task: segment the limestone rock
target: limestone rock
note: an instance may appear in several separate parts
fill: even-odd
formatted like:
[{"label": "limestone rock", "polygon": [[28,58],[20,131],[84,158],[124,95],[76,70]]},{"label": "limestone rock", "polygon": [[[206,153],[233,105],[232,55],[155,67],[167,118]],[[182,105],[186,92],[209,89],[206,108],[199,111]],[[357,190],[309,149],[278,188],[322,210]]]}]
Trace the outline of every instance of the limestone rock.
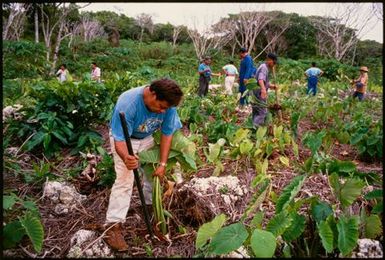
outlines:
[{"label": "limestone rock", "polygon": [[97,233],[93,231],[80,229],[72,237],[70,243],[71,243],[71,247],[66,257],[75,258],[84,258],[82,257],[90,258],[113,257],[111,250],[107,244],[101,239],[96,242],[82,253],[82,252],[87,246],[98,238]]},{"label": "limestone rock", "polygon": [[358,243],[357,241],[358,246],[353,252],[351,257],[354,258],[382,258],[383,256],[383,249],[379,241],[375,240],[367,239],[358,239]]}]

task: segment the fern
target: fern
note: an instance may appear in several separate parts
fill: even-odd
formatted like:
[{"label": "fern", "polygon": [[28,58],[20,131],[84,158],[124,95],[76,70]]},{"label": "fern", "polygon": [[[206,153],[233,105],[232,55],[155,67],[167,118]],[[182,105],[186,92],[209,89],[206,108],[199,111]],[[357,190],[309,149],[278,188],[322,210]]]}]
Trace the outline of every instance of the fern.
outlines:
[{"label": "fern", "polygon": [[300,190],[305,180],[306,176],[307,175],[301,175],[296,177],[295,177],[290,184],[285,187],[277,201],[276,207],[276,211],[277,215],[279,213],[287,207],[297,194]]}]

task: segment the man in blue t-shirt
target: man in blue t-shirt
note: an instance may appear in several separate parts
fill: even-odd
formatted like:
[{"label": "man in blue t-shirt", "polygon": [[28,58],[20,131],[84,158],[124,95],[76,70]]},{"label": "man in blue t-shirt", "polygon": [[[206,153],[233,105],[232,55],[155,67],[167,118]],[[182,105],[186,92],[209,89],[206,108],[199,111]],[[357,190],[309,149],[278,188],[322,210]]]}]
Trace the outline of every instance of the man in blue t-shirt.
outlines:
[{"label": "man in blue t-shirt", "polygon": [[278,58],[275,54],[269,53],[266,58],[265,62],[260,65],[256,71],[255,76],[259,86],[260,87],[254,90],[253,89],[253,93],[257,99],[258,103],[252,105],[252,117],[253,125],[257,127],[264,124],[266,116],[268,111],[267,109],[267,105],[268,89],[276,89],[276,84],[270,84],[269,79],[269,71],[273,69],[277,62]]},{"label": "man in blue t-shirt", "polygon": [[[245,48],[241,48],[240,51],[240,56],[241,60],[239,74],[239,92],[240,92],[242,96],[243,94],[246,90],[246,84],[248,79],[252,78],[252,74],[254,70],[253,60],[251,56],[248,54],[248,50]],[[246,97],[241,96],[240,101],[240,105],[243,106],[246,104]]]},{"label": "man in blue t-shirt", "polygon": [[[172,141],[173,133],[182,126],[175,107],[180,103],[183,94],[179,86],[175,81],[168,79],[154,80],[150,85],[128,90],[121,94],[115,106],[110,124],[110,138],[111,150],[113,155],[116,177],[114,184],[112,187],[107,211],[105,224],[106,228],[114,225],[106,234],[105,241],[114,249],[120,251],[125,251],[129,248],[121,232],[121,223],[125,222],[127,212],[129,208],[134,180],[134,175],[132,170],[139,167],[138,155],[133,156],[129,155],[127,149],[119,115],[120,112],[124,112],[133,148],[135,154],[148,149],[154,145],[152,134],[159,129],[161,132],[159,164],[153,173],[161,178],[164,176],[168,157]],[[143,189],[146,205],[152,205],[152,185],[144,174],[144,185]]]},{"label": "man in blue t-shirt", "polygon": [[306,76],[308,80],[307,93],[308,95],[311,91],[313,94],[313,96],[315,96],[317,92],[318,77],[323,75],[323,71],[316,67],[316,63],[314,62],[312,62],[312,67],[306,70],[305,72],[305,76]]}]

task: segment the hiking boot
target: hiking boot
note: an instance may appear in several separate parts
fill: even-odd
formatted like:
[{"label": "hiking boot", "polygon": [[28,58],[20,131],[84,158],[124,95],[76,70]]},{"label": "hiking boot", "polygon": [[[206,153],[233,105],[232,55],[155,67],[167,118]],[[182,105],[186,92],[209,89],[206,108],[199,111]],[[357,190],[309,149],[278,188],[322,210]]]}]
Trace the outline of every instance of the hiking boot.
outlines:
[{"label": "hiking boot", "polygon": [[[107,231],[104,237],[105,242],[113,249],[121,252],[122,251],[126,251],[128,250],[128,246],[124,239],[124,238],[121,231],[122,227],[120,222],[119,224],[117,224],[113,227]],[[111,226],[111,224],[107,226],[106,229]]]}]

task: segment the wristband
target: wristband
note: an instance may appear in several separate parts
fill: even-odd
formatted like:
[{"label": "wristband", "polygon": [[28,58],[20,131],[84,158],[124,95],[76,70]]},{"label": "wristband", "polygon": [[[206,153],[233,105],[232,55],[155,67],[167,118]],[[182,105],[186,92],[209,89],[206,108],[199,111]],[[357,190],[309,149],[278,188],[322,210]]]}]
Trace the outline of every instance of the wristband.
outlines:
[{"label": "wristband", "polygon": [[166,167],[167,164],[163,162],[160,162],[159,165],[165,167]]}]

